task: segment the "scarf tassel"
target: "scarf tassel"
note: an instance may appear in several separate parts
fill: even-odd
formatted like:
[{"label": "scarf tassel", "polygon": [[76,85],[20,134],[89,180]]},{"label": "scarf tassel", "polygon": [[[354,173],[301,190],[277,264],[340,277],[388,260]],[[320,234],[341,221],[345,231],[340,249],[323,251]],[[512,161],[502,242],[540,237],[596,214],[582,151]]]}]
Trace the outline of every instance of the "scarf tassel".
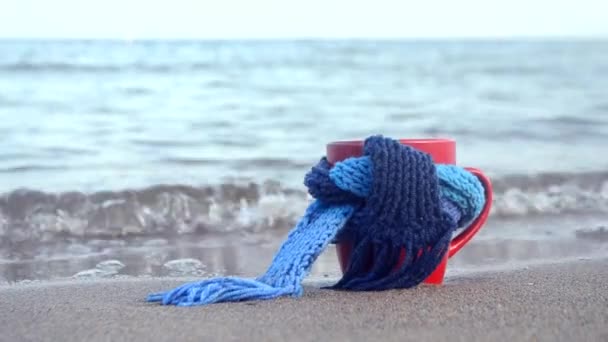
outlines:
[{"label": "scarf tassel", "polygon": [[406,241],[402,244],[396,244],[390,241],[386,242],[373,242],[367,237],[354,242],[348,265],[341,279],[327,289],[359,291],[376,291],[389,289],[410,288],[416,286],[430,276],[430,275],[442,261],[448,249],[451,238],[451,229],[437,243],[427,247],[419,247],[411,241]]}]

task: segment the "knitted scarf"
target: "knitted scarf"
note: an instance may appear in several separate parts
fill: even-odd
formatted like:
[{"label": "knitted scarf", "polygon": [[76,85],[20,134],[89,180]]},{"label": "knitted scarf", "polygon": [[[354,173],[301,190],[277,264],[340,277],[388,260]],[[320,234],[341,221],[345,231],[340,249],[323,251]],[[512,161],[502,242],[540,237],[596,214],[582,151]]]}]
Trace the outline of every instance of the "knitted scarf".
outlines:
[{"label": "knitted scarf", "polygon": [[[332,241],[349,241],[354,245],[349,264],[341,279],[329,288],[339,290],[372,291],[414,287],[426,279],[435,269],[447,251],[454,231],[478,216],[485,201],[483,186],[475,176],[462,168],[454,165],[435,165],[429,155],[391,139],[373,135],[365,140],[362,156],[344,160],[331,166],[325,157],[306,175],[304,183],[315,200],[307,209],[276,254],[266,273],[255,279],[232,277],[213,278],[185,284],[169,291],[151,294],[146,300],[167,305],[190,306],[226,302],[270,299],[286,295],[298,297],[304,293],[302,283],[316,259]],[[394,269],[403,253],[405,257],[399,268]]]}]

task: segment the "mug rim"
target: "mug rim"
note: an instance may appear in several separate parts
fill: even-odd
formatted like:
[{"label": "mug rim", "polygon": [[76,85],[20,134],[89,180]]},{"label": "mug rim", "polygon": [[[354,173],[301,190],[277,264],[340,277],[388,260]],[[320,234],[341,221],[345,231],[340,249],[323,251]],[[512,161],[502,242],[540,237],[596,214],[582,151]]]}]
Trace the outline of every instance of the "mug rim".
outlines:
[{"label": "mug rim", "polygon": [[[424,144],[429,144],[446,143],[455,144],[456,141],[454,139],[446,138],[404,138],[400,139],[394,139],[402,143],[409,143],[421,145]],[[339,140],[328,143],[329,146],[362,146],[366,140]]]}]

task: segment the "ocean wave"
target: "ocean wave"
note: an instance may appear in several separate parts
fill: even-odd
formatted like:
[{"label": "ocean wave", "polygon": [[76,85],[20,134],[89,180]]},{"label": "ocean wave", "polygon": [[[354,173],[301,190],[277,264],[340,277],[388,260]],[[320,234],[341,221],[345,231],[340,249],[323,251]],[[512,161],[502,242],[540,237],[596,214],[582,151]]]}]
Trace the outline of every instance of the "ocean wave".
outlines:
[{"label": "ocean wave", "polygon": [[60,62],[29,62],[22,61],[18,62],[0,64],[0,72],[11,73],[29,73],[48,72],[71,73],[101,73],[124,72],[137,72],[166,73],[182,71],[188,71],[209,70],[211,65],[204,63],[160,64],[131,63],[115,64]]},{"label": "ocean wave", "polygon": [[[34,190],[20,189],[9,192],[0,197],[0,245],[5,244],[25,243],[29,241],[46,242],[67,237],[105,239],[134,236],[177,236],[190,234],[231,233],[257,233],[270,230],[289,230],[302,214],[311,200],[304,190],[287,188],[276,182],[269,181],[261,184],[253,183],[228,183],[212,186],[160,185],[138,190],[106,191],[87,194],[79,192],[49,193]],[[534,175],[514,175],[493,179],[495,193],[491,216],[504,219],[543,215],[608,213],[608,172],[591,172],[578,174],[550,173]]]},{"label": "ocean wave", "polygon": [[33,164],[28,164],[24,165],[15,166],[7,167],[0,167],[0,174],[5,173],[22,173],[34,171],[46,171],[65,170],[67,167]]},{"label": "ocean wave", "polygon": [[591,120],[571,118],[557,118],[549,120],[531,120],[524,123],[530,127],[533,125],[542,125],[544,129],[535,129],[523,130],[519,128],[503,128],[499,130],[488,130],[484,132],[478,129],[466,127],[440,127],[434,126],[422,130],[423,133],[430,136],[439,136],[444,135],[451,136],[472,137],[486,139],[490,140],[499,138],[508,139],[519,139],[527,141],[533,141],[544,142],[548,140],[563,138],[581,139],[582,134],[584,138],[593,139],[602,139],[606,137],[607,133],[604,126],[608,126],[608,122],[603,122],[599,120]]},{"label": "ocean wave", "polygon": [[[587,127],[591,127],[608,123],[602,116],[597,117],[595,116],[580,117],[572,116],[565,116],[537,119],[531,121],[543,124],[558,125],[563,127],[572,126]],[[597,108],[600,110],[602,108]]]},{"label": "ocean wave", "polygon": [[504,176],[493,180],[493,186],[496,194],[492,214],[497,216],[504,217],[550,214],[604,213],[608,212],[608,171],[599,171],[597,172],[565,173],[546,173],[531,175],[516,175]]},{"label": "ocean wave", "polygon": [[596,226],[598,227],[579,229],[576,232],[576,236],[580,239],[584,239],[597,242],[604,242],[608,241],[608,228],[604,226]]}]

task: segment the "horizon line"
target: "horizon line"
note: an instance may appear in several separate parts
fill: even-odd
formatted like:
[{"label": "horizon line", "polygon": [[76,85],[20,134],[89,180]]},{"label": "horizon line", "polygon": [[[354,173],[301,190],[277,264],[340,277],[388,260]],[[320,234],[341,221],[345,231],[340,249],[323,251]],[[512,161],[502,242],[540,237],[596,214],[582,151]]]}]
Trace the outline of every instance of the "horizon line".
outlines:
[{"label": "horizon line", "polygon": [[312,41],[346,41],[350,40],[369,41],[473,41],[528,40],[608,40],[608,35],[507,35],[485,36],[466,36],[461,36],[357,36],[321,36],[265,37],[185,37],[84,37],[28,36],[0,36],[0,41],[120,41],[135,42],[140,41],[144,42],[149,41]]}]

